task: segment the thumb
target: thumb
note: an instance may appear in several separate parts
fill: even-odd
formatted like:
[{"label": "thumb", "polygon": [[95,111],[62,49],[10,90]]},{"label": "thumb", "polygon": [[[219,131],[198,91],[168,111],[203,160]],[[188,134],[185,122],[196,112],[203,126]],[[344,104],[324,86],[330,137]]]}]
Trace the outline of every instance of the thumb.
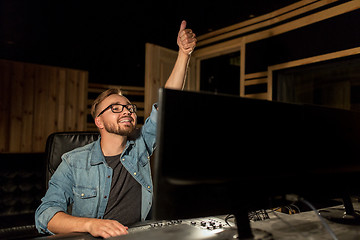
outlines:
[{"label": "thumb", "polygon": [[180,29],[179,32],[180,32],[186,28],[187,23],[184,19],[181,23]]}]

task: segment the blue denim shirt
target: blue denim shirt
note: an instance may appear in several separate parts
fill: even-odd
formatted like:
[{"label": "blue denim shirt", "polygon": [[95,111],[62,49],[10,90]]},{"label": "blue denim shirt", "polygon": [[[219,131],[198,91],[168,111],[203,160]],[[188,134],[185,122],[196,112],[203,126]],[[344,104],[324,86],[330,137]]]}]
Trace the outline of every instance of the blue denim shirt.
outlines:
[{"label": "blue denim shirt", "polygon": [[[55,214],[60,211],[66,212],[69,205],[73,204],[72,209],[72,216],[96,218],[103,218],[107,204],[110,191],[113,169],[107,165],[100,146],[100,139],[94,142],[66,153],[62,157],[62,161],[49,182],[49,187],[42,201],[35,214],[35,223],[39,232],[51,233],[47,228],[48,223]],[[150,165],[149,160],[155,148],[156,142],[156,129],[157,111],[154,105],[150,116],[146,121],[139,134],[134,140],[129,139],[123,152],[120,158],[123,165],[132,176],[141,184],[142,188],[141,220],[145,220],[150,210],[152,204],[153,188]]]}]

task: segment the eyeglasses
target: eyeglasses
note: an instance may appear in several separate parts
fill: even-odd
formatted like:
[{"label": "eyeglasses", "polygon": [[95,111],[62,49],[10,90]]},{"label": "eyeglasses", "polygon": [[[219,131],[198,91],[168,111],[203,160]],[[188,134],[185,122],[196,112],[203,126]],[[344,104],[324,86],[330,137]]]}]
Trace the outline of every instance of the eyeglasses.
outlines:
[{"label": "eyeglasses", "polygon": [[120,113],[124,110],[124,106],[130,113],[136,113],[137,109],[136,105],[132,104],[123,105],[121,104],[111,104],[98,114],[97,117],[98,117],[102,114],[107,110],[110,108],[113,113]]}]

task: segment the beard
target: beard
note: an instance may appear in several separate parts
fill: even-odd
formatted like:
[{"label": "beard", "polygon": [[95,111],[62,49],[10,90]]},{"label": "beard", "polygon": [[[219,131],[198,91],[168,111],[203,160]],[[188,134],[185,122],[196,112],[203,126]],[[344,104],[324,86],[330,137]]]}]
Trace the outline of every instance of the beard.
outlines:
[{"label": "beard", "polygon": [[121,126],[118,124],[113,124],[105,123],[104,126],[105,130],[109,133],[117,134],[118,135],[125,136],[129,137],[134,130],[135,129],[135,125],[125,126]]}]

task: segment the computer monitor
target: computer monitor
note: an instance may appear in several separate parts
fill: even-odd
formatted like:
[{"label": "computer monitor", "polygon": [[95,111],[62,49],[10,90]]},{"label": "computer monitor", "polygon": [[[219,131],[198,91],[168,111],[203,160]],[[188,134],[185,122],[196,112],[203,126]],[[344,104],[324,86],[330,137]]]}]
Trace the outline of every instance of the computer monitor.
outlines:
[{"label": "computer monitor", "polygon": [[240,237],[251,235],[247,211],[271,207],[270,202],[284,195],[294,193],[306,197],[317,198],[339,196],[345,192],[356,191],[358,187],[357,180],[360,175],[360,150],[360,113],[323,107],[258,100],[218,94],[160,89],[159,100],[159,111],[157,139],[158,144],[154,164],[154,205],[153,214],[156,219],[177,219],[220,215],[233,213],[237,218]]}]

